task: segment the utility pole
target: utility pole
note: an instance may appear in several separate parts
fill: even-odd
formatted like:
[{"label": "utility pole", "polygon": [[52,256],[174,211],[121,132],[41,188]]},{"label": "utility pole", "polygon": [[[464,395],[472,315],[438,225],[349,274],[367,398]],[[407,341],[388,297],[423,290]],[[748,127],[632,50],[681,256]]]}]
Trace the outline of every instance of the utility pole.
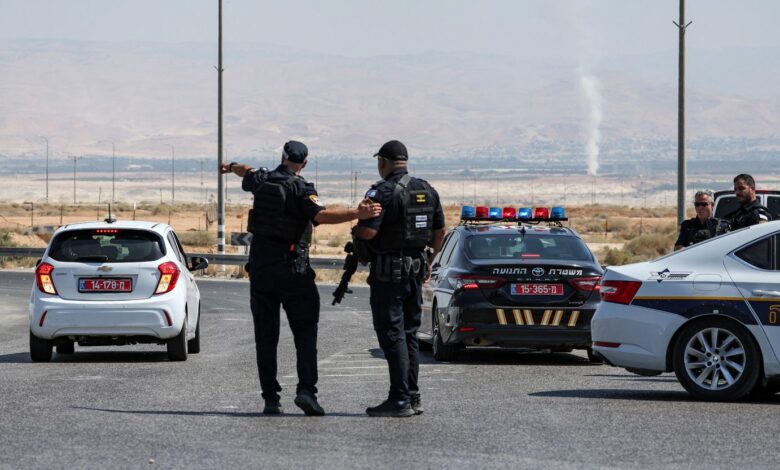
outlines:
[{"label": "utility pole", "polygon": [[175,202],[175,172],[174,168],[175,156],[175,149],[174,145],[170,144],[164,144],[171,148],[171,205],[173,206]]},{"label": "utility pole", "polygon": [[200,186],[201,204],[205,204],[204,182],[204,161],[202,158],[200,161]]},{"label": "utility pole", "polygon": [[679,226],[685,219],[686,173],[685,142],[685,33],[688,27],[692,22],[685,23],[685,0],[679,0],[680,15],[679,22],[672,22],[677,26],[679,34],[678,90],[678,174],[677,207],[677,222]]},{"label": "utility pole", "polygon": [[45,140],[46,144],[45,173],[45,200],[48,204],[49,196],[49,142],[47,137],[41,135],[41,138]]},{"label": "utility pole", "polygon": [[222,75],[223,71],[222,62],[222,0],[218,0],[218,8],[219,12],[218,17],[218,64],[217,68],[218,74],[218,164],[217,168],[218,178],[217,228],[217,251],[220,255],[224,253],[225,237],[225,221],[224,176],[220,172],[223,162],[223,129],[222,116],[223,112],[222,91]]},{"label": "utility pole", "polygon": [[72,155],[73,161],[73,201],[74,205],[77,203],[76,198],[76,181],[77,165],[77,161],[80,157],[74,155],[73,157]]}]

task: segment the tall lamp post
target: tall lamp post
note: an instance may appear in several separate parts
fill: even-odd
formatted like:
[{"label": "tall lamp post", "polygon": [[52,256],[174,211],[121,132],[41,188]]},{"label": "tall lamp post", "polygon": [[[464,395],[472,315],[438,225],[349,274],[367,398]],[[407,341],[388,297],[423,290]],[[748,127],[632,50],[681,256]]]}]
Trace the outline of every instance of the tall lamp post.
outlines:
[{"label": "tall lamp post", "polygon": [[685,218],[686,167],[685,148],[685,33],[688,27],[692,22],[685,23],[685,0],[679,0],[679,4],[680,14],[679,23],[674,22],[679,31],[678,83],[678,165],[677,220],[679,226]]},{"label": "tall lamp post", "polygon": [[40,136],[40,138],[44,139],[46,143],[45,174],[45,200],[48,204],[49,196],[49,143],[48,138],[44,136]]},{"label": "tall lamp post", "polygon": [[175,188],[175,173],[174,169],[175,155],[175,149],[174,145],[170,144],[165,144],[171,148],[171,205],[174,205],[175,199],[174,186]]},{"label": "tall lamp post", "polygon": [[115,142],[110,140],[103,140],[105,141],[100,141],[102,142],[111,143],[112,147],[112,192],[111,201],[115,203],[115,146]]},{"label": "tall lamp post", "polygon": [[225,246],[225,200],[224,187],[225,175],[221,174],[220,169],[223,163],[223,126],[222,117],[223,111],[222,94],[222,75],[223,71],[222,62],[222,0],[219,0],[218,5],[218,64],[217,68],[218,74],[218,164],[217,168],[218,178],[218,186],[217,191],[218,195],[217,214],[217,252],[223,255]]}]

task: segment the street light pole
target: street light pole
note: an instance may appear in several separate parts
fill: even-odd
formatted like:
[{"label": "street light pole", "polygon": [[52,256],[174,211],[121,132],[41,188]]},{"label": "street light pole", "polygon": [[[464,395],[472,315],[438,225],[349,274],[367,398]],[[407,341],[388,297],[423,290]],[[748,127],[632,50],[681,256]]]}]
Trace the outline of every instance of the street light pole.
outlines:
[{"label": "street light pole", "polygon": [[164,144],[171,148],[171,205],[173,206],[175,202],[175,195],[174,191],[175,183],[175,173],[174,169],[175,155],[175,149],[174,145],[170,144]]},{"label": "street light pole", "polygon": [[217,168],[218,180],[218,186],[217,191],[218,195],[217,214],[217,252],[223,255],[225,247],[225,200],[224,187],[225,176],[221,174],[220,170],[223,163],[223,124],[222,120],[223,108],[222,97],[223,93],[222,88],[222,72],[223,74],[222,59],[222,0],[218,0],[218,64],[217,68],[218,74],[218,164]]},{"label": "street light pole", "polygon": [[686,168],[685,147],[685,37],[685,33],[688,26],[693,22],[685,23],[685,0],[679,0],[680,16],[679,23],[674,22],[678,29],[679,33],[678,79],[678,169],[677,212],[677,222],[679,226],[685,219]]}]

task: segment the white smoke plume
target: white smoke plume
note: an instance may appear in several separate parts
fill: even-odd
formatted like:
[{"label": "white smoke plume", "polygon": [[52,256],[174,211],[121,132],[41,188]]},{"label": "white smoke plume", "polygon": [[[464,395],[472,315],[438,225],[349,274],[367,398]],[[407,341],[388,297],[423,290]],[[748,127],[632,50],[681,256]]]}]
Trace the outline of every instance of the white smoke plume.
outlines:
[{"label": "white smoke plume", "polygon": [[594,176],[598,173],[601,137],[602,109],[602,99],[600,79],[592,72],[598,62],[596,58],[598,54],[594,44],[593,31],[587,28],[587,14],[593,2],[586,0],[568,0],[563,3],[563,13],[571,30],[575,33],[572,37],[576,42],[574,46],[580,63],[577,72],[580,85],[580,92],[586,112],[585,126],[587,141],[585,148],[588,174]]},{"label": "white smoke plume", "polygon": [[596,76],[584,73],[581,69],[580,74],[580,84],[583,97],[587,107],[587,113],[586,130],[588,138],[586,145],[587,169],[589,175],[596,176],[599,166],[599,147],[601,139],[601,133],[600,128],[602,120],[602,98],[600,90],[600,82]]}]

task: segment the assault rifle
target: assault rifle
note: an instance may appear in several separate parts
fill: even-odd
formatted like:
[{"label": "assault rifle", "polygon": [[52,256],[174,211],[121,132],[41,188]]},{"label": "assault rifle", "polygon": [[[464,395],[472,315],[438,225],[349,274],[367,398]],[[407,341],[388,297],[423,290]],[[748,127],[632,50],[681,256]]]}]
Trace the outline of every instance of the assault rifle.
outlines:
[{"label": "assault rifle", "polygon": [[345,243],[344,252],[347,253],[344,261],[343,272],[340,282],[333,294],[332,306],[340,303],[346,293],[352,293],[348,285],[351,278],[356,271],[358,266],[358,260],[354,253],[354,246],[352,241]]}]

